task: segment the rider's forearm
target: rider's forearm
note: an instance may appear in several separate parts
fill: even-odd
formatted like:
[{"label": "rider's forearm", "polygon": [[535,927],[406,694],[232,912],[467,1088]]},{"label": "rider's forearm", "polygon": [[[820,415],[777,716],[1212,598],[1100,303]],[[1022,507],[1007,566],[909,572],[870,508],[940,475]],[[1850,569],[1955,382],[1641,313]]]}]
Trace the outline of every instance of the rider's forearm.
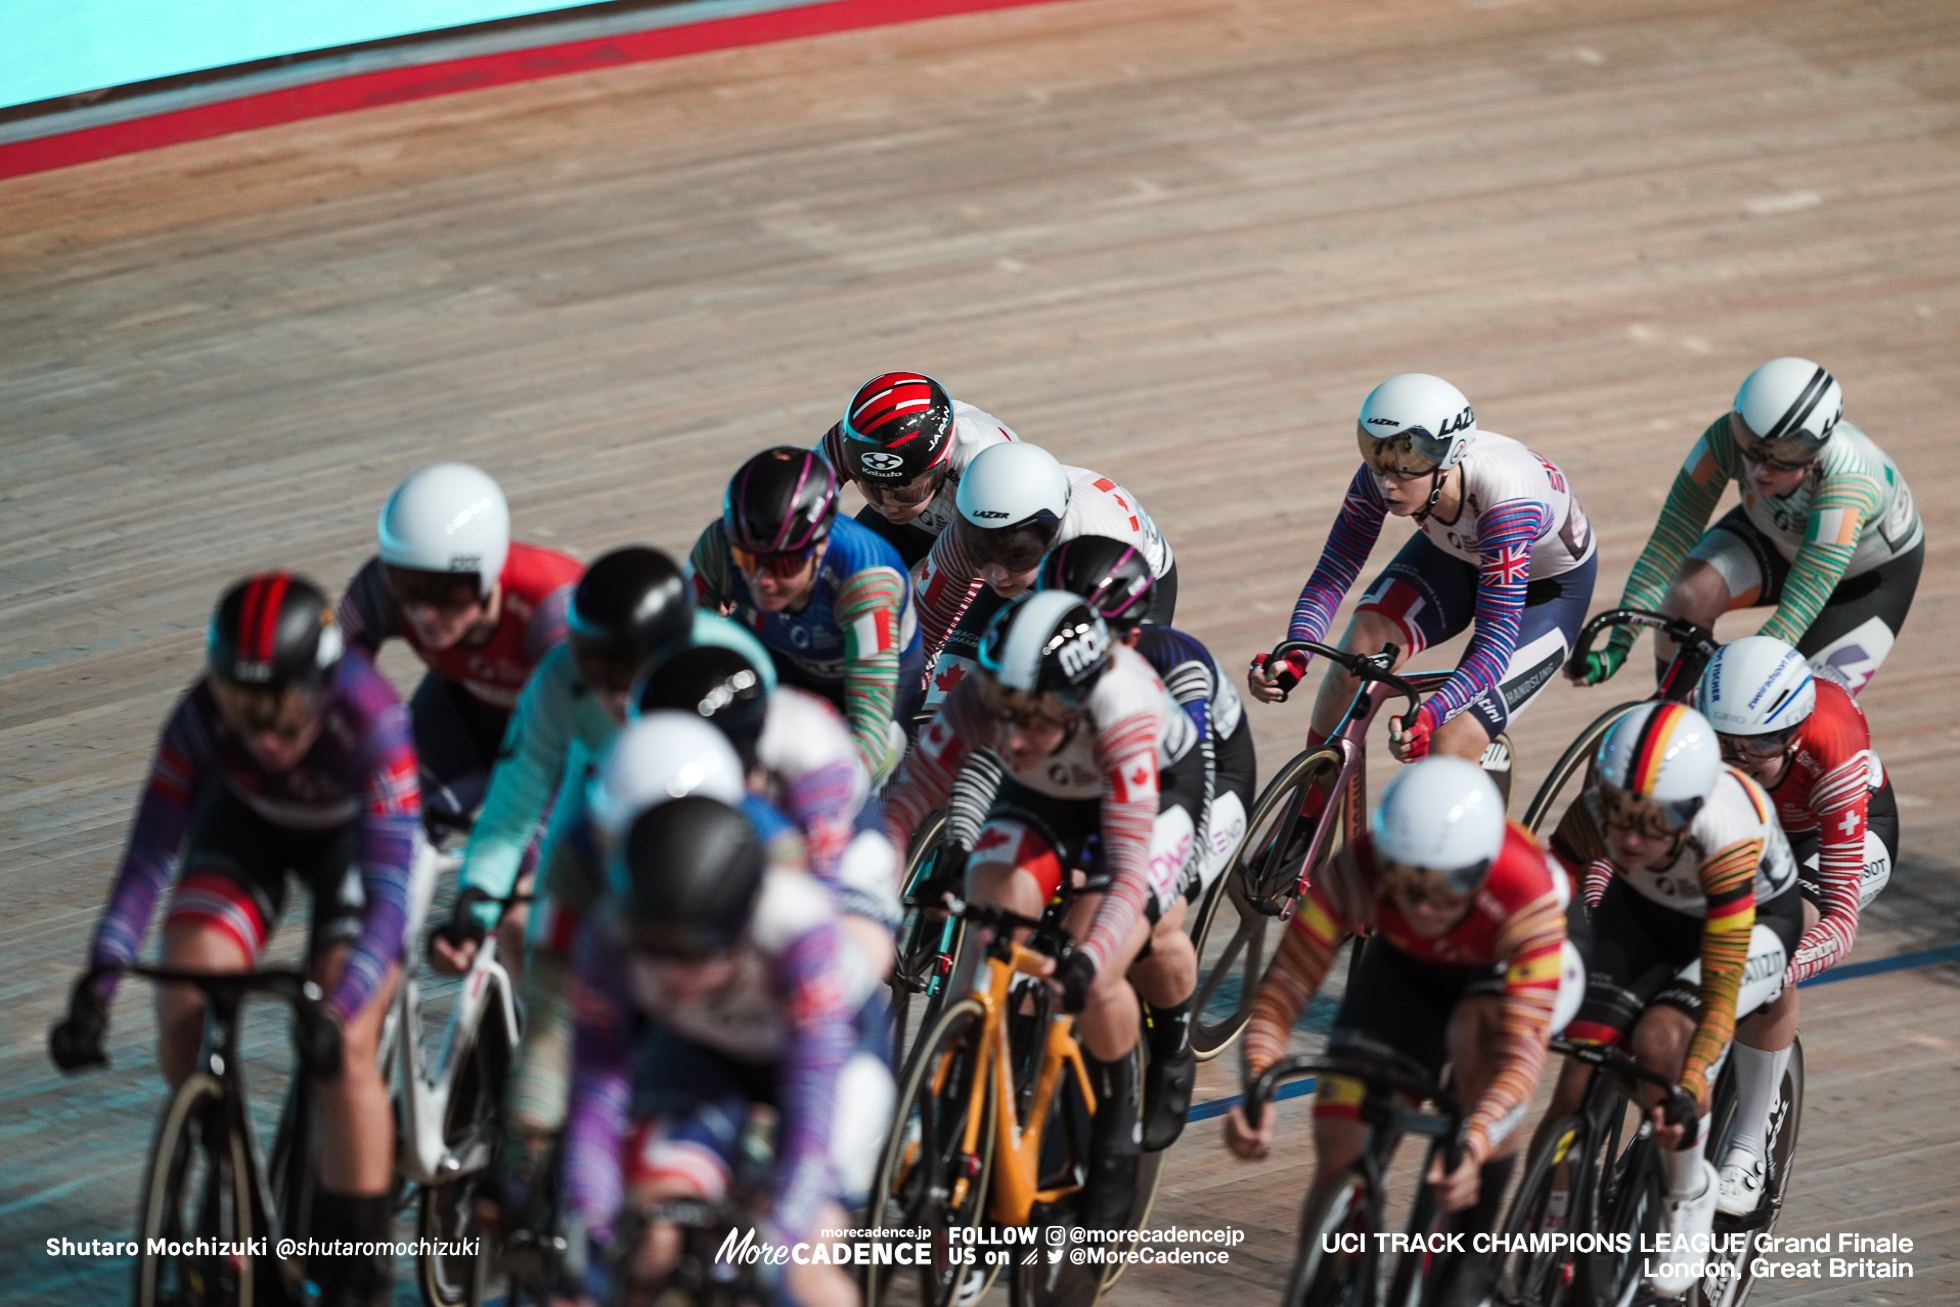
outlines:
[{"label": "rider's forearm", "polygon": [[1707,912],[1702,931],[1700,953],[1699,1020],[1688,1050],[1680,1084],[1698,1098],[1706,1092],[1706,1075],[1732,1037],[1736,1018],[1735,1007],[1748,954],[1755,917],[1754,881],[1762,850],[1761,839],[1746,839],[1720,851],[1703,863],[1700,874]]},{"label": "rider's forearm", "polygon": [[[1656,610],[1687,556],[1700,537],[1730,478],[1712,442],[1728,442],[1726,415],[1697,440],[1671,486],[1653,532],[1634,565],[1622,596],[1621,605]],[[1630,643],[1637,631],[1630,627],[1616,628],[1612,638]]]},{"label": "rider's forearm", "polygon": [[360,874],[363,897],[362,927],[330,999],[343,1022],[350,1021],[367,1006],[391,968],[403,958],[415,833],[419,824],[419,804],[409,804],[386,816],[370,814],[363,819],[360,837]]},{"label": "rider's forearm", "polygon": [[1558,999],[1566,922],[1555,893],[1548,892],[1508,917],[1492,943],[1505,962],[1505,980],[1492,1078],[1466,1122],[1466,1143],[1480,1164],[1502,1145],[1521,1123],[1543,1069],[1550,1024]]},{"label": "rider's forearm", "polygon": [[[967,682],[955,688],[907,752],[897,777],[884,798],[885,827],[895,849],[906,851],[921,822],[945,801],[970,747],[984,747],[985,732],[991,728],[988,720],[972,710],[978,695]],[[976,744],[969,746],[968,733],[976,733]]]},{"label": "rider's forearm", "polygon": [[918,628],[928,666],[934,661],[949,635],[981,586],[979,567],[960,542],[957,524],[944,529],[935,540],[927,558],[920,566],[915,594]]},{"label": "rider's forearm", "polygon": [[[476,888],[492,899],[507,897],[515,886],[524,854],[560,778],[572,737],[574,671],[568,650],[561,645],[533,673],[518,701],[469,842],[459,877],[459,889]],[[484,903],[476,915],[485,926],[495,925],[497,909]]]},{"label": "rider's forearm", "polygon": [[1110,873],[1110,886],[1077,946],[1100,970],[1115,956],[1143,912],[1149,892],[1149,860],[1151,840],[1160,802],[1156,753],[1159,719],[1149,712],[1139,712],[1099,727],[1096,740],[1097,765],[1103,776],[1100,815],[1104,859]]},{"label": "rider's forearm", "polygon": [[571,1072],[563,1148],[563,1181],[570,1208],[592,1226],[607,1227],[619,1208],[623,1192],[621,1153],[627,1130],[631,1088],[630,1006],[620,988],[621,960],[602,930],[587,924],[574,950],[576,972],[568,1001],[575,1018]]},{"label": "rider's forearm", "polygon": [[1799,547],[1787,573],[1778,607],[1756,633],[1797,645],[1823,609],[1851,561],[1864,518],[1862,511],[1851,507],[1828,515],[1832,520],[1826,527],[1830,535],[1818,538],[1820,510],[1812,508],[1810,538]]},{"label": "rider's forearm", "polygon": [[792,1240],[807,1236],[822,1205],[836,1196],[830,1160],[830,1147],[842,1072],[856,1041],[836,980],[841,968],[842,936],[835,924],[828,924],[794,941],[777,960],[778,980],[794,1018],[778,1073],[780,1099],[784,1107],[783,1149],[775,1180],[771,1217],[781,1235]]},{"label": "rider's forearm", "polygon": [[1315,568],[1299,596],[1288,627],[1288,639],[1322,640],[1344,595],[1352,587],[1379,536],[1386,511],[1371,474],[1364,465],[1351,482]]},{"label": "rider's forearm", "polygon": [[1256,1076],[1286,1053],[1292,1029],[1324,980],[1344,932],[1317,896],[1310,892],[1283,934],[1253,1001],[1244,1038],[1242,1058],[1247,1077]]},{"label": "rider's forearm", "polygon": [[1532,542],[1548,522],[1548,509],[1536,502],[1521,501],[1494,506],[1480,523],[1480,565],[1476,594],[1473,638],[1449,679],[1424,703],[1421,712],[1434,730],[1498,683],[1515,652],[1524,605]]},{"label": "rider's forearm", "polygon": [[1821,889],[1820,918],[1799,940],[1789,981],[1796,984],[1830,968],[1850,955],[1858,934],[1870,790],[1868,753],[1862,750],[1824,774],[1812,788],[1811,801],[1819,829],[1818,881]]},{"label": "rider's forearm", "polygon": [[872,777],[882,776],[890,764],[892,748],[890,730],[895,704],[900,661],[905,579],[887,568],[870,568],[850,576],[838,592],[834,616],[845,637],[845,713],[862,762]]}]

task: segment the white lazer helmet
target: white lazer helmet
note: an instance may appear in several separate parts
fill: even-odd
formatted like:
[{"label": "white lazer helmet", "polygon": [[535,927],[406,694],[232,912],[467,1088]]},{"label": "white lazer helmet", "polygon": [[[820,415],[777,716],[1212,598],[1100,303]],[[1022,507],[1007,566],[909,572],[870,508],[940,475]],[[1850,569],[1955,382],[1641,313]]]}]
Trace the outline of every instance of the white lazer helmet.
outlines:
[{"label": "white lazer helmet", "polygon": [[496,482],[481,469],[462,463],[437,463],[418,470],[397,486],[380,513],[377,529],[381,562],[394,567],[440,573],[477,573],[480,594],[487,596],[502,574],[509,547],[509,514],[505,497]]},{"label": "white lazer helmet", "polygon": [[1360,434],[1382,441],[1407,433],[1414,451],[1436,462],[1440,471],[1458,464],[1474,441],[1476,430],[1475,414],[1465,395],[1450,383],[1430,374],[1406,373],[1389,378],[1371,391],[1360,408],[1357,421]]},{"label": "white lazer helmet", "polygon": [[1065,517],[1071,497],[1070,477],[1059,462],[1043,448],[1017,441],[992,445],[975,455],[960,476],[956,498],[957,511],[972,525],[984,529],[1011,528],[1059,521]]},{"label": "white lazer helmet", "polygon": [[735,806],[746,792],[744,769],[732,745],[719,729],[697,716],[665,709],[630,722],[618,733],[603,754],[587,792],[587,805],[596,827],[616,839],[640,813],[670,799],[696,793]]},{"label": "white lazer helmet", "polygon": [[1785,438],[1813,451],[1823,445],[1841,419],[1843,406],[1842,390],[1828,370],[1810,360],[1796,357],[1781,357],[1764,363],[1747,376],[1736,393],[1733,410],[1750,432],[1764,443]]},{"label": "white lazer helmet", "polygon": [[1597,806],[1595,817],[1604,825],[1608,816],[1656,812],[1670,830],[1680,830],[1692,821],[1711,795],[1724,767],[1714,729],[1702,714],[1679,703],[1647,701],[1629,710],[1607,732],[1596,755],[1596,784],[1587,793],[1588,802]]},{"label": "white lazer helmet", "polygon": [[1771,637],[1749,635],[1722,646],[1706,669],[1697,689],[1698,708],[1718,733],[1732,736],[1786,735],[1809,717],[1816,705],[1815,679],[1805,657],[1789,644]]},{"label": "white lazer helmet", "polygon": [[1376,856],[1443,875],[1453,893],[1467,896],[1479,888],[1502,847],[1507,829],[1503,801],[1490,777],[1476,764],[1454,756],[1435,755],[1409,765],[1390,780],[1369,825]]}]

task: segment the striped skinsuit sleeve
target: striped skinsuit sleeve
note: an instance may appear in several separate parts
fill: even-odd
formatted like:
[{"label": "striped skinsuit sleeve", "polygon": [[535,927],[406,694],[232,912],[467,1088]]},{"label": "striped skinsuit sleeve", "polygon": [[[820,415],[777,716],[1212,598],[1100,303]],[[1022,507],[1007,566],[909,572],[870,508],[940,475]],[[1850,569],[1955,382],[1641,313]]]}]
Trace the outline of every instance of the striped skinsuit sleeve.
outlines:
[{"label": "striped skinsuit sleeve", "polygon": [[[1657,610],[1672,580],[1703,533],[1730,479],[1739,472],[1739,460],[1728,432],[1728,419],[1725,414],[1700,435],[1674,479],[1652,534],[1635,563],[1622,594],[1621,606]],[[1615,628],[1610,641],[1623,648],[1631,648],[1638,628],[1622,626]]]},{"label": "striped skinsuit sleeve", "polygon": [[1157,740],[1163,723],[1155,710],[1144,709],[1107,724],[1098,722],[1094,753],[1102,779],[1101,824],[1104,857],[1110,873],[1110,886],[1078,946],[1101,970],[1115,954],[1144,910],[1149,888],[1149,852],[1160,800],[1160,781],[1157,764]]},{"label": "striped skinsuit sleeve", "polygon": [[1477,527],[1480,562],[1476,593],[1473,637],[1455,669],[1440,689],[1424,701],[1419,715],[1426,716],[1432,730],[1462,711],[1468,704],[1498,684],[1515,651],[1524,607],[1532,544],[1550,527],[1549,508],[1535,501],[1519,500],[1496,505],[1480,516]]},{"label": "striped skinsuit sleeve", "polygon": [[1288,629],[1288,638],[1320,641],[1324,636],[1344,596],[1353,585],[1378,538],[1387,509],[1369,469],[1364,464],[1353,476],[1316,567],[1299,595]]},{"label": "striped skinsuit sleeve", "polygon": [[1293,1027],[1325,979],[1336,951],[1348,932],[1315,883],[1284,932],[1255,996],[1244,1035],[1242,1056],[1245,1078],[1250,1080],[1285,1055]]},{"label": "striped skinsuit sleeve", "polygon": [[1795,645],[1802,639],[1840,581],[1855,552],[1865,522],[1881,503],[1879,487],[1871,477],[1861,472],[1848,471],[1824,475],[1812,494],[1803,542],[1790,563],[1777,609],[1756,633]]},{"label": "striped skinsuit sleeve", "polygon": [[1860,903],[1869,798],[1867,755],[1861,750],[1832,769],[1814,783],[1809,800],[1819,822],[1820,841],[1818,874],[1822,895],[1819,920],[1800,939],[1787,982],[1799,983],[1832,967],[1848,957],[1857,939],[1860,917]]},{"label": "striped skinsuit sleeve", "polygon": [[1549,890],[1512,913],[1499,927],[1492,943],[1506,970],[1499,1038],[1492,1081],[1466,1121],[1465,1148],[1480,1163],[1522,1123],[1545,1062],[1549,1027],[1558,996],[1566,923],[1555,892]]},{"label": "striped skinsuit sleeve", "polygon": [[840,587],[833,608],[835,621],[845,635],[845,710],[862,763],[873,778],[884,776],[894,761],[890,727],[894,709],[901,651],[899,647],[900,619],[907,586],[907,578],[888,567],[871,567],[850,575]]},{"label": "striped skinsuit sleeve", "polygon": [[1748,954],[1755,917],[1754,882],[1763,851],[1763,839],[1755,837],[1736,842],[1706,858],[1698,873],[1707,904],[1700,944],[1700,1013],[1679,1085],[1698,1101],[1707,1093],[1706,1075],[1733,1035],[1737,1015],[1735,1007]]}]

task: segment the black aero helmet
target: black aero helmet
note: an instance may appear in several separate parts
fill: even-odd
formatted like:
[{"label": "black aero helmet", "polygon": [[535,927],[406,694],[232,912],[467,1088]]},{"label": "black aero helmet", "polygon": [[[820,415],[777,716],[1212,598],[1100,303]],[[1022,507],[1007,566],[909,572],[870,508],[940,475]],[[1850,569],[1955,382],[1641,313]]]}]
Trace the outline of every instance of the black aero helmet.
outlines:
[{"label": "black aero helmet", "polygon": [[734,746],[745,767],[756,766],[756,750],[767,713],[767,688],[760,670],[740,651],[717,645],[694,645],[663,652],[647,667],[635,689],[630,710],[637,717],[668,709],[699,716],[720,729]]},{"label": "black aero helmet", "polygon": [[703,795],[688,795],[651,806],[634,818],[612,856],[608,877],[629,947],[641,952],[692,959],[725,953],[740,936],[760,893],[766,865],[762,843],[750,820],[735,807]]},{"label": "black aero helmet", "polygon": [[812,450],[779,445],[753,457],[739,469],[726,488],[722,524],[727,541],[732,547],[762,555],[805,554],[827,537],[838,508],[838,483],[827,462]]},{"label": "black aero helmet", "polygon": [[1106,623],[1077,594],[1060,590],[1044,590],[1019,596],[994,615],[983,633],[977,654],[983,672],[1004,689],[1039,695],[1050,695],[1067,707],[1079,707],[1110,662],[1112,640]]},{"label": "black aero helmet", "polygon": [[838,426],[849,474],[857,480],[896,486],[925,474],[950,468],[954,417],[949,396],[937,382],[920,374],[890,371],[867,382],[856,392]]},{"label": "black aero helmet", "polygon": [[257,574],[228,588],[213,613],[208,634],[207,658],[211,670],[227,681],[246,687],[282,690],[291,684],[310,690],[328,681],[342,656],[342,640],[325,594],[309,581],[286,571]]},{"label": "black aero helmet", "polygon": [[1067,540],[1053,548],[1042,561],[1037,582],[1038,589],[1067,591],[1083,597],[1088,606],[1119,632],[1141,624],[1153,598],[1155,579],[1148,560],[1134,546],[1105,536],[1086,535]]},{"label": "black aero helmet", "polygon": [[657,650],[692,634],[694,611],[681,570],[666,553],[644,546],[626,546],[603,555],[589,566],[575,587],[568,617],[570,636],[575,655],[616,665],[637,667]]}]

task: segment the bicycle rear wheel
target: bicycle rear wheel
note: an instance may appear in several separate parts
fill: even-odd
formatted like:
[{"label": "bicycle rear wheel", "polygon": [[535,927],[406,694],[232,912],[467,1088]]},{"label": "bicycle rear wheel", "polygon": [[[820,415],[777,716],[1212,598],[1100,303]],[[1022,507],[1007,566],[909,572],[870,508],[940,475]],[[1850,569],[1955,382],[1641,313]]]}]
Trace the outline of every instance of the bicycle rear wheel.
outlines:
[{"label": "bicycle rear wheel", "polygon": [[[1576,1115],[1561,1118],[1545,1136],[1548,1142],[1532,1159],[1500,1229],[1508,1244],[1524,1236],[1574,1231],[1571,1198],[1583,1180],[1581,1163],[1590,1148],[1584,1121]],[[1568,1249],[1532,1249],[1527,1247],[1498,1256],[1499,1301],[1519,1307],[1575,1307],[1583,1301],[1583,1284],[1577,1257]]]},{"label": "bicycle rear wheel", "polygon": [[231,1243],[243,1250],[243,1241],[254,1237],[256,1203],[250,1145],[240,1124],[230,1120],[225,1087],[216,1077],[200,1071],[184,1081],[168,1102],[151,1149],[139,1213],[134,1301],[141,1307],[252,1307],[257,1265],[251,1256],[151,1251],[161,1245],[201,1240]]},{"label": "bicycle rear wheel", "polygon": [[[1317,824],[1302,819],[1301,810],[1310,786],[1330,784],[1341,768],[1339,750],[1323,746],[1296,756],[1285,765],[1255,801],[1244,840],[1202,904],[1191,932],[1200,967],[1192,1005],[1191,1042],[1198,1059],[1209,1060],[1231,1046],[1242,1032],[1265,967],[1264,943],[1271,916],[1294,891]],[[1339,821],[1341,805],[1330,797],[1325,809],[1328,819]],[[1233,932],[1221,942],[1215,938],[1223,920]],[[1339,830],[1326,848],[1337,848]]]},{"label": "bicycle rear wheel", "polygon": [[[953,1261],[949,1229],[975,1227],[985,1209],[994,1157],[995,1101],[990,1078],[978,1080],[987,1026],[984,1009],[976,999],[968,998],[949,1005],[926,1035],[922,1036],[906,1066],[893,1125],[886,1142],[867,1207],[866,1223],[869,1228],[909,1227],[930,1229],[931,1259],[915,1271],[918,1307],[949,1307],[971,1267]],[[875,1264],[865,1270],[865,1300],[873,1305],[884,1300],[902,1277]],[[979,1114],[976,1152],[965,1152],[964,1134],[975,1113]]]},{"label": "bicycle rear wheel", "polygon": [[1380,1201],[1366,1172],[1357,1164],[1339,1175],[1318,1203],[1311,1203],[1301,1220],[1301,1244],[1282,1299],[1283,1307],[1374,1307],[1378,1257],[1373,1236],[1380,1228]]},{"label": "bicycle rear wheel", "polygon": [[476,1198],[500,1129],[501,1093],[510,1056],[501,1022],[500,998],[494,992],[481,1008],[450,1089],[443,1122],[443,1143],[454,1155],[481,1154],[481,1164],[444,1182],[423,1188],[417,1206],[417,1233],[427,1249],[447,1245],[462,1249],[475,1239],[478,1252],[424,1252],[418,1257],[417,1284],[426,1307],[474,1307],[484,1299],[490,1268],[490,1239],[476,1213]]},{"label": "bicycle rear wheel", "polygon": [[[1740,1234],[1748,1236],[1748,1248],[1732,1256],[1733,1274],[1706,1278],[1689,1293],[1688,1302],[1699,1307],[1743,1307],[1754,1287],[1755,1240],[1773,1234],[1783,1206],[1800,1127],[1804,1088],[1803,1052],[1800,1039],[1794,1043],[1778,1096],[1773,1104],[1767,1130],[1767,1185],[1757,1212],[1744,1217],[1733,1217],[1717,1211],[1713,1233],[1719,1238]],[[1733,1116],[1733,1058],[1724,1072],[1718,1097],[1726,1090],[1727,1102],[1716,1110],[1717,1123]],[[1731,1130],[1710,1130],[1710,1144],[1725,1151]],[[1720,1157],[1711,1155],[1711,1161],[1719,1167]]]}]

